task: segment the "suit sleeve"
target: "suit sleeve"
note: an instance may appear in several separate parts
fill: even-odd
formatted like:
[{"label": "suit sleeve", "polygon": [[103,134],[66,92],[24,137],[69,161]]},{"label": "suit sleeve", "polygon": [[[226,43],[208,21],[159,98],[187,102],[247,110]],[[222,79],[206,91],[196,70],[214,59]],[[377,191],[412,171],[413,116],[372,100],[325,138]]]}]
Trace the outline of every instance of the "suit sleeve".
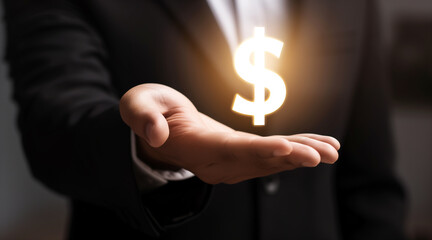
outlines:
[{"label": "suit sleeve", "polygon": [[81,10],[70,1],[60,0],[53,1],[47,0],[4,0],[8,36],[7,57],[10,67],[10,73],[14,81],[14,96],[19,108],[18,122],[23,146],[33,175],[46,186],[70,198],[95,204],[114,211],[129,224],[150,236],[158,236],[160,232],[172,225],[178,225],[192,218],[202,211],[208,199],[211,187],[195,178],[167,185],[149,193],[142,194],[138,189],[132,166],[130,135],[130,130],[121,120],[118,108],[119,95],[123,94],[117,91],[110,77],[109,68],[109,55],[100,37],[82,15]]},{"label": "suit sleeve", "polygon": [[365,38],[364,42],[362,63],[359,80],[357,86],[349,125],[347,130],[347,134],[341,148],[340,159],[337,164],[336,180],[337,198],[339,202],[339,215],[344,239],[404,239],[404,192],[395,175],[394,169],[395,165],[393,150],[389,108],[388,87],[384,79],[378,28],[379,24],[375,8],[369,6],[367,10]]}]

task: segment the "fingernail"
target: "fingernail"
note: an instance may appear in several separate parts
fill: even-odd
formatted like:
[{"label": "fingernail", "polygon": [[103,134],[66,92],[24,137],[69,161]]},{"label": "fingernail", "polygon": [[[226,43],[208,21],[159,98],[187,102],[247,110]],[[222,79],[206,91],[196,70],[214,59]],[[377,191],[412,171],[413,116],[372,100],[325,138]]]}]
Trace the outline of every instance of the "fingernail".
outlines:
[{"label": "fingernail", "polygon": [[285,150],[277,149],[279,150],[275,150],[273,153],[273,156],[276,157],[280,157],[289,155],[289,152]]}]

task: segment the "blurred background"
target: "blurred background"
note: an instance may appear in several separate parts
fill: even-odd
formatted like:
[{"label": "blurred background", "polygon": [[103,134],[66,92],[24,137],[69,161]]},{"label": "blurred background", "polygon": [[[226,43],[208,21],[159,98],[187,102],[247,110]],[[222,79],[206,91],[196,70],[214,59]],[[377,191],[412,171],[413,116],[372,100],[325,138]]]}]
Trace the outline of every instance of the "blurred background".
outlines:
[{"label": "blurred background", "polygon": [[[432,240],[432,0],[380,0],[382,20],[382,30],[384,38],[384,50],[388,63],[386,70],[391,80],[393,99],[394,104],[392,121],[394,132],[397,154],[397,170],[406,187],[409,199],[409,208],[407,214],[407,232],[412,240]],[[31,177],[22,152],[15,123],[16,110],[14,104],[11,100],[11,86],[6,64],[1,60],[0,65],[0,222],[0,240],[56,240],[63,239],[67,221],[67,203],[65,199],[46,189]],[[0,24],[0,56],[4,56],[4,26]]]}]

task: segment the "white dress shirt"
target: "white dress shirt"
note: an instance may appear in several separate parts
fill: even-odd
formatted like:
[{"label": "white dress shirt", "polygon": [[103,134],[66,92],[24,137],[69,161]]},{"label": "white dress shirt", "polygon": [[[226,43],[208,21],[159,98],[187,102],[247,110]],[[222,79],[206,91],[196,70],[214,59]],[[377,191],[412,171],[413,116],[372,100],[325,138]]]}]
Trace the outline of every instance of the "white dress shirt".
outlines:
[{"label": "white dress shirt", "polygon": [[[230,47],[232,53],[234,53],[240,43],[246,39],[253,37],[254,27],[265,27],[266,31],[266,34],[275,38],[282,38],[280,29],[284,26],[286,15],[285,0],[207,0],[210,8]],[[240,36],[237,38],[237,31],[235,21],[235,15],[233,7],[233,2],[237,8],[239,31]]]},{"label": "white dress shirt", "polygon": [[[253,36],[254,27],[265,27],[267,36],[278,38],[282,37],[280,29],[283,27],[286,19],[285,4],[285,0],[206,0],[213,14],[227,41],[233,55],[238,45],[244,40]],[[136,148],[136,141],[134,133],[131,131],[131,147],[132,157],[134,164],[134,170],[139,188],[143,191],[147,191],[164,185],[171,181],[175,181],[184,180],[194,176],[194,174],[184,169],[177,171],[166,171],[156,170],[151,168],[137,157]],[[237,16],[240,36],[237,36],[236,21],[236,15],[235,10],[237,10]],[[232,7],[235,3],[236,8]]]}]

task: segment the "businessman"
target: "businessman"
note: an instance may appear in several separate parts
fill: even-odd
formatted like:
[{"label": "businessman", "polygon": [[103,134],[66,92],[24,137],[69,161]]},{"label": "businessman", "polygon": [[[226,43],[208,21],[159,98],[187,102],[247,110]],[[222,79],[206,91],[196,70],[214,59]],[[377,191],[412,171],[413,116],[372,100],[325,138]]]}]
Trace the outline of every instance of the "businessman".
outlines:
[{"label": "businessman", "polygon": [[[72,207],[68,239],[121,239],[403,239],[403,192],[394,174],[386,88],[382,77],[375,5],[373,1],[218,0],[159,1],[71,0],[5,0],[8,39],[7,56],[14,81],[14,97],[19,107],[18,121],[24,147],[33,175],[50,188],[70,198]],[[266,117],[267,124],[263,127],[252,127],[250,118],[231,111],[232,99],[237,93],[251,100],[254,86],[237,77],[232,64],[233,53],[242,40],[252,36],[253,26],[265,26],[267,35],[277,38],[285,43],[280,59],[270,59],[268,67],[283,77],[288,93],[282,109]]]}]

